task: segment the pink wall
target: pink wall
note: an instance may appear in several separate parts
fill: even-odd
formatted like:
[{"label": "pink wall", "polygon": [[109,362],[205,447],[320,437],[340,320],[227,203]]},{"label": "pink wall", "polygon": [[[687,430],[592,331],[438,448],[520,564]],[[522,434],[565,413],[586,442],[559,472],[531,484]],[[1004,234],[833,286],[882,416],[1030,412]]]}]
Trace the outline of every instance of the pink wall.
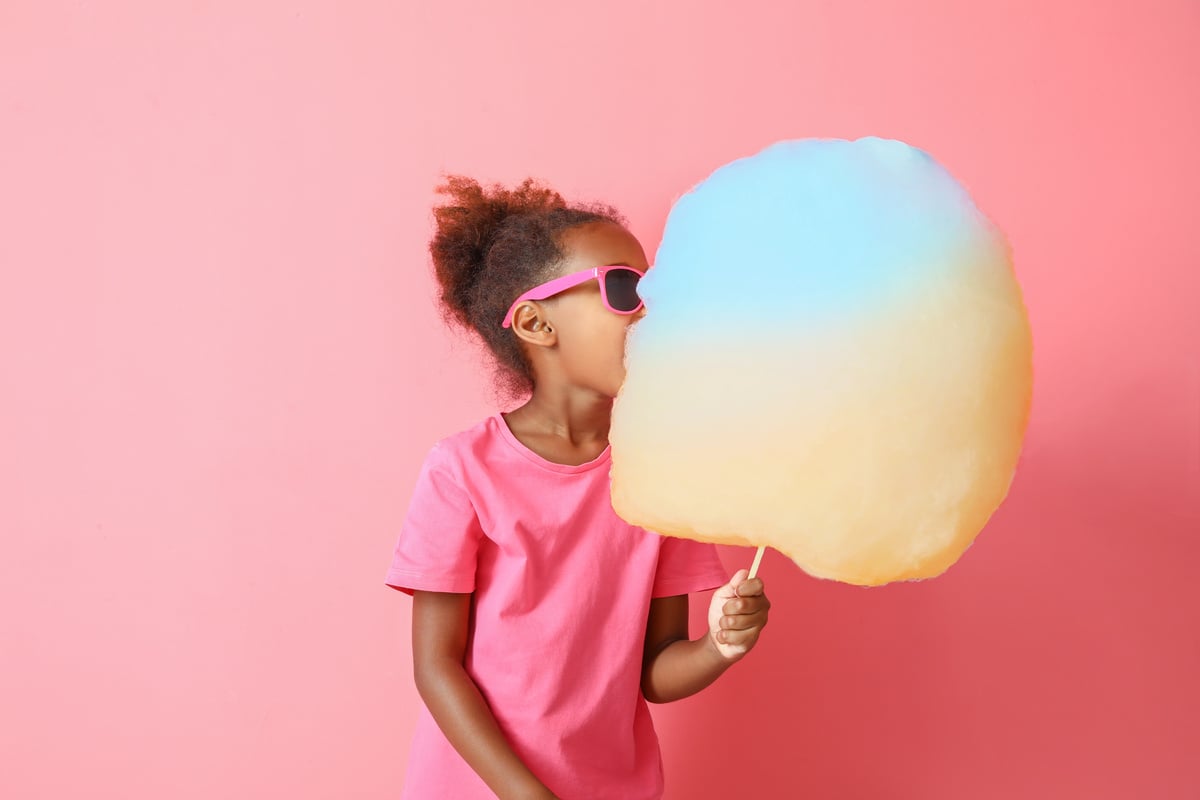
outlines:
[{"label": "pink wall", "polygon": [[[433,307],[424,247],[432,185],[443,168],[508,181],[533,173],[570,194],[618,203],[652,252],[672,198],[719,164],[783,137],[877,135],[900,138],[934,153],[1010,235],[1036,334],[1037,391],[1024,459],[1009,500],[962,562],[937,581],[869,590],[813,581],[776,555],[764,562],[775,610],[761,650],[705,695],[659,711],[672,799],[727,796],[852,798],[1183,797],[1200,790],[1200,636],[1200,332],[1198,264],[1200,15],[1194,2],[1100,3],[821,2],[395,3],[8,3],[0,9],[0,528],[3,532],[0,685],[0,796],[18,798],[388,798],[400,784],[417,701],[408,664],[408,602],[380,582],[420,459],[430,441],[486,414],[492,399],[467,345],[447,334]],[[731,570],[749,554],[725,551]]]}]

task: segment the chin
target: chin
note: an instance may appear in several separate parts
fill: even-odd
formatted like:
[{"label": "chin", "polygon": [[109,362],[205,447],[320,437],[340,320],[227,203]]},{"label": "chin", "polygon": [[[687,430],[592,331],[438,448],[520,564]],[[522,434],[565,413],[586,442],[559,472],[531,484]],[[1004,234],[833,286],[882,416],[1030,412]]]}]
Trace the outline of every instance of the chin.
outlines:
[{"label": "chin", "polygon": [[619,384],[611,385],[595,386],[594,391],[599,395],[610,400],[615,400],[616,397],[622,385],[618,383]]}]

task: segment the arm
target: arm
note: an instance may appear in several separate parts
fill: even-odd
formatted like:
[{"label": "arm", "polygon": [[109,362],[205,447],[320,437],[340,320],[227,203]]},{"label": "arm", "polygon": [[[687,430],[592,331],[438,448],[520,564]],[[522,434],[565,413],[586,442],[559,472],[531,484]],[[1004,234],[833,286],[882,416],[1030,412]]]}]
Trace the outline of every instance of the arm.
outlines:
[{"label": "arm", "polygon": [[450,742],[465,760],[500,798],[552,799],[554,795],[545,787],[511,749],[484,698],[463,665],[467,642],[471,594],[415,591],[413,606],[412,642],[415,680],[418,691],[432,715]]},{"label": "arm", "polygon": [[688,640],[688,595],[652,599],[649,614],[642,675],[642,689],[647,701],[654,703],[667,703],[689,696],[708,686],[731,665],[719,653],[707,633],[700,639],[693,641]]},{"label": "arm", "polygon": [[710,685],[731,665],[742,658],[756,644],[760,631],[766,624],[770,603],[763,592],[761,579],[745,580],[746,570],[735,574],[730,582],[714,593],[708,615],[709,629],[700,639],[688,639],[688,599],[686,595],[652,599],[648,619],[642,673],[642,689],[647,701],[657,703],[672,702],[692,695]]}]

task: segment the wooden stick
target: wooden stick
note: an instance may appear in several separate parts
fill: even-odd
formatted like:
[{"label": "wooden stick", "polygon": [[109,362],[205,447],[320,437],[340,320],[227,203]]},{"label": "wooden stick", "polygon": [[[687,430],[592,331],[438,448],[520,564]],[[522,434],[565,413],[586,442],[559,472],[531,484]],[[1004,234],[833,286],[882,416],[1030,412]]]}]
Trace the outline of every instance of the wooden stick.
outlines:
[{"label": "wooden stick", "polygon": [[751,579],[755,578],[764,554],[765,546],[758,547],[751,567],[747,579]]}]

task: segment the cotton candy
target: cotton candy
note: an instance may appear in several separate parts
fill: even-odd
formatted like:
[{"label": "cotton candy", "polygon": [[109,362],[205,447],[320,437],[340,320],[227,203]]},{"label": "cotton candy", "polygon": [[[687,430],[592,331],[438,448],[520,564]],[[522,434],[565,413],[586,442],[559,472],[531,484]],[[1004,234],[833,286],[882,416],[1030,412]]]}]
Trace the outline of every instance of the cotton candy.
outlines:
[{"label": "cotton candy", "polygon": [[627,377],[614,406],[612,426],[612,501],[626,521],[669,535],[727,544],[764,545],[783,552],[811,575],[865,586],[942,574],[970,545],[1009,491],[1028,418],[1032,391],[1032,336],[1005,236],[979,211],[961,185],[925,152],[901,142],[870,137],[853,141],[821,139],[784,141],[722,167],[674,204],[653,266],[640,285],[648,314],[632,328],[627,345]]}]

